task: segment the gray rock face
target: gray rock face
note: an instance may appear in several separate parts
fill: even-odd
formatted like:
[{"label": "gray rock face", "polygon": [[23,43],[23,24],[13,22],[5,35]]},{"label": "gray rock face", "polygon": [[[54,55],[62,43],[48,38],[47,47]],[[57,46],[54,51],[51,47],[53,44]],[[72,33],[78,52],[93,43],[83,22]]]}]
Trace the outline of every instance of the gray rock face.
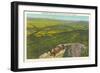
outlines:
[{"label": "gray rock face", "polygon": [[85,45],[84,45],[80,43],[71,43],[67,44],[64,44],[64,48],[65,48],[68,54],[68,56],[73,57],[81,57],[82,51],[82,50],[86,49]]},{"label": "gray rock face", "polygon": [[82,52],[85,48],[86,49],[85,45],[84,45],[80,43],[70,43],[66,44],[60,44],[58,45],[54,48],[53,48],[49,51],[40,55],[39,58],[58,58],[56,57],[60,58],[58,57],[63,57],[63,56],[65,52],[66,51],[67,51],[67,55],[70,57],[81,57]]}]

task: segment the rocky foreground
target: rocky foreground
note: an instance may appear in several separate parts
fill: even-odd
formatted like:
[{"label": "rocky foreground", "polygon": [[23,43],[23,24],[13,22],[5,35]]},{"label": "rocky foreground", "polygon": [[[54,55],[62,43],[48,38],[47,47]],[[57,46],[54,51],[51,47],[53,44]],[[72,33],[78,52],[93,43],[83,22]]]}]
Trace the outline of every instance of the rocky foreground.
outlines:
[{"label": "rocky foreground", "polygon": [[86,49],[85,45],[80,43],[69,43],[65,44],[60,44],[56,46],[56,47],[51,49],[51,50],[40,55],[39,58],[60,58],[64,56],[65,51],[67,51],[67,55],[71,57],[81,57],[82,51],[82,50]]}]

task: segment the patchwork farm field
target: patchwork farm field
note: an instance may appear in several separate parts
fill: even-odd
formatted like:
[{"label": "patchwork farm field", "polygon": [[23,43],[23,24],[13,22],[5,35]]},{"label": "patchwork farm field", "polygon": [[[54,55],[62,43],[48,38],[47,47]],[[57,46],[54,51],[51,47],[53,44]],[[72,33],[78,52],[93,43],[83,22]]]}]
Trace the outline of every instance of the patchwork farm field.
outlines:
[{"label": "patchwork farm field", "polygon": [[[33,19],[28,18],[27,21],[27,45],[26,43],[27,47],[27,59],[38,59],[40,55],[48,51],[59,44],[72,43],[81,43],[85,45],[86,49],[82,51],[81,57],[85,57],[89,55],[89,53],[88,50],[89,52],[88,40],[89,42],[88,38],[89,40],[88,36],[89,38],[88,31],[89,31],[88,28],[88,22],[86,21],[69,21],[49,19],[37,18],[31,18]],[[66,50],[63,57],[70,57],[67,54],[67,52]]]}]

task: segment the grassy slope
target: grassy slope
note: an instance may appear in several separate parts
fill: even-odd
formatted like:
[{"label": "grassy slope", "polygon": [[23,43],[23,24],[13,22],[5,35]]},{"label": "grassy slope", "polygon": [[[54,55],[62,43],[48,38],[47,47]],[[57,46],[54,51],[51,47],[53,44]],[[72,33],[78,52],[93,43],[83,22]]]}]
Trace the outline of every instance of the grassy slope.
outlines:
[{"label": "grassy slope", "polygon": [[[27,34],[27,58],[29,59],[34,58],[32,59],[40,57],[38,56],[40,55],[45,52],[46,52],[57,45],[63,43],[68,43],[79,42],[85,44],[87,48],[87,50],[83,51],[82,57],[83,56],[88,56],[88,23],[86,22],[81,22],[65,21],[45,19],[30,19],[32,20],[28,20],[27,25],[27,31],[28,29]],[[67,54],[65,53],[64,57],[67,57]]]}]

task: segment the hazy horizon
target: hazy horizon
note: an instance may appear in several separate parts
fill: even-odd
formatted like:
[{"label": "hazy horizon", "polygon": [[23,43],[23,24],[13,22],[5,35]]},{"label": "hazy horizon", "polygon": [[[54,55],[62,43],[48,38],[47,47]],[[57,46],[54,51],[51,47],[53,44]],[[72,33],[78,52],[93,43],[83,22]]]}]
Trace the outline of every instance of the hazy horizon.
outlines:
[{"label": "hazy horizon", "polygon": [[46,14],[47,13],[43,14],[37,14],[29,13],[28,15],[27,13],[27,18],[41,18],[50,19],[61,20],[65,20],[78,21],[89,21],[89,16],[82,16],[70,15],[63,15],[65,14],[61,15],[60,14],[58,15]]}]

